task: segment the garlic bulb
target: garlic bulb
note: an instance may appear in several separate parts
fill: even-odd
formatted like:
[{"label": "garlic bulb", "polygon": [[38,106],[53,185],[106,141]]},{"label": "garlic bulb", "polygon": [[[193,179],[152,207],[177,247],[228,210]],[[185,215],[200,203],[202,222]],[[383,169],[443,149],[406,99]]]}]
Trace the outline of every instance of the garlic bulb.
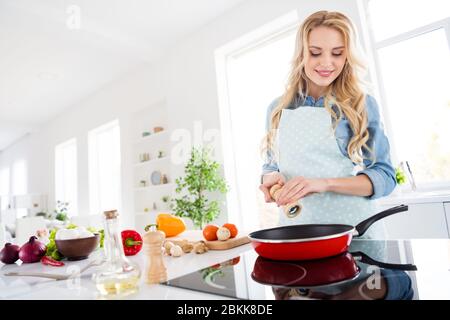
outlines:
[{"label": "garlic bulb", "polygon": [[180,257],[183,253],[183,251],[181,247],[177,245],[173,245],[170,249],[170,254],[174,257]]},{"label": "garlic bulb", "polygon": [[170,241],[165,241],[163,248],[164,246],[164,252],[168,255],[170,255],[170,249],[175,245]]}]

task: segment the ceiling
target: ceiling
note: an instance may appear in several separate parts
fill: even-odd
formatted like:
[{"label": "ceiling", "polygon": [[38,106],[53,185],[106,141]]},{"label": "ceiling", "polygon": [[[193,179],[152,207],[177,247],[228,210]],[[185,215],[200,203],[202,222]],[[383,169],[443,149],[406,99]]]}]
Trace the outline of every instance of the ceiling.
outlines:
[{"label": "ceiling", "polygon": [[150,63],[159,57],[180,39],[200,28],[244,0],[76,0],[0,0],[0,152],[28,133],[56,117],[85,97],[127,72],[145,63]]}]

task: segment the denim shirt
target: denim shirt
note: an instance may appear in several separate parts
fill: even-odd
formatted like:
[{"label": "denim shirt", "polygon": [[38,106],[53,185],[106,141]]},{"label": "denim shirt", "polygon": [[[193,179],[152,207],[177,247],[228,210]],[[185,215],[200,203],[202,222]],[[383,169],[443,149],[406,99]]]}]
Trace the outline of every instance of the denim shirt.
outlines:
[{"label": "denim shirt", "polygon": [[[376,199],[390,194],[396,186],[396,179],[395,170],[391,162],[390,155],[390,145],[386,135],[385,136],[383,125],[380,119],[379,107],[376,100],[371,95],[366,95],[366,105],[368,117],[368,123],[369,139],[367,143],[374,153],[375,159],[374,163],[365,152],[363,161],[364,169],[356,173],[356,175],[365,174],[371,181],[373,188],[373,194],[367,198],[372,199]],[[352,137],[352,131],[348,121],[344,115],[343,115],[336,128],[335,135],[339,148],[343,155],[350,158],[347,151],[347,147],[349,142]],[[312,97],[308,96],[302,101],[298,94],[297,97],[288,107],[288,109],[295,109],[298,107],[324,107],[324,98],[320,97],[317,101]],[[274,159],[272,154],[268,151],[266,161],[263,165],[263,174],[275,171],[279,171],[278,165]],[[269,131],[271,114],[280,99],[276,98],[268,107],[266,119],[266,131]]]}]

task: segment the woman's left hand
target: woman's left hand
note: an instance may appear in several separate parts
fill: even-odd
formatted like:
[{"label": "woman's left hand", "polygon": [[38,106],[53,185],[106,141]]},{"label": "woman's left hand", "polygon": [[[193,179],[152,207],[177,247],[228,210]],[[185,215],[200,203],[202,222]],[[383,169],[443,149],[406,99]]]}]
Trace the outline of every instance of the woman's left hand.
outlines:
[{"label": "woman's left hand", "polygon": [[325,192],[327,191],[328,185],[327,179],[311,179],[300,176],[288,180],[281,190],[280,194],[277,201],[277,205],[285,205],[297,201],[302,198],[312,193]]}]

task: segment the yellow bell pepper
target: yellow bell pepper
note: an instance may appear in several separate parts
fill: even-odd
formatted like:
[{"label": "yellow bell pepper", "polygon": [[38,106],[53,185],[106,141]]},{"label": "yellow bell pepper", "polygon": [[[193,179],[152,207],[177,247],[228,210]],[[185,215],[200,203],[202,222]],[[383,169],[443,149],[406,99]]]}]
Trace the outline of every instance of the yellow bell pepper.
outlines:
[{"label": "yellow bell pepper", "polygon": [[163,231],[167,237],[172,237],[177,235],[181,233],[186,230],[186,226],[184,222],[180,217],[167,213],[161,213],[157,215],[156,224],[150,224],[145,227],[145,231],[148,231],[151,226],[155,226],[159,231]]}]

